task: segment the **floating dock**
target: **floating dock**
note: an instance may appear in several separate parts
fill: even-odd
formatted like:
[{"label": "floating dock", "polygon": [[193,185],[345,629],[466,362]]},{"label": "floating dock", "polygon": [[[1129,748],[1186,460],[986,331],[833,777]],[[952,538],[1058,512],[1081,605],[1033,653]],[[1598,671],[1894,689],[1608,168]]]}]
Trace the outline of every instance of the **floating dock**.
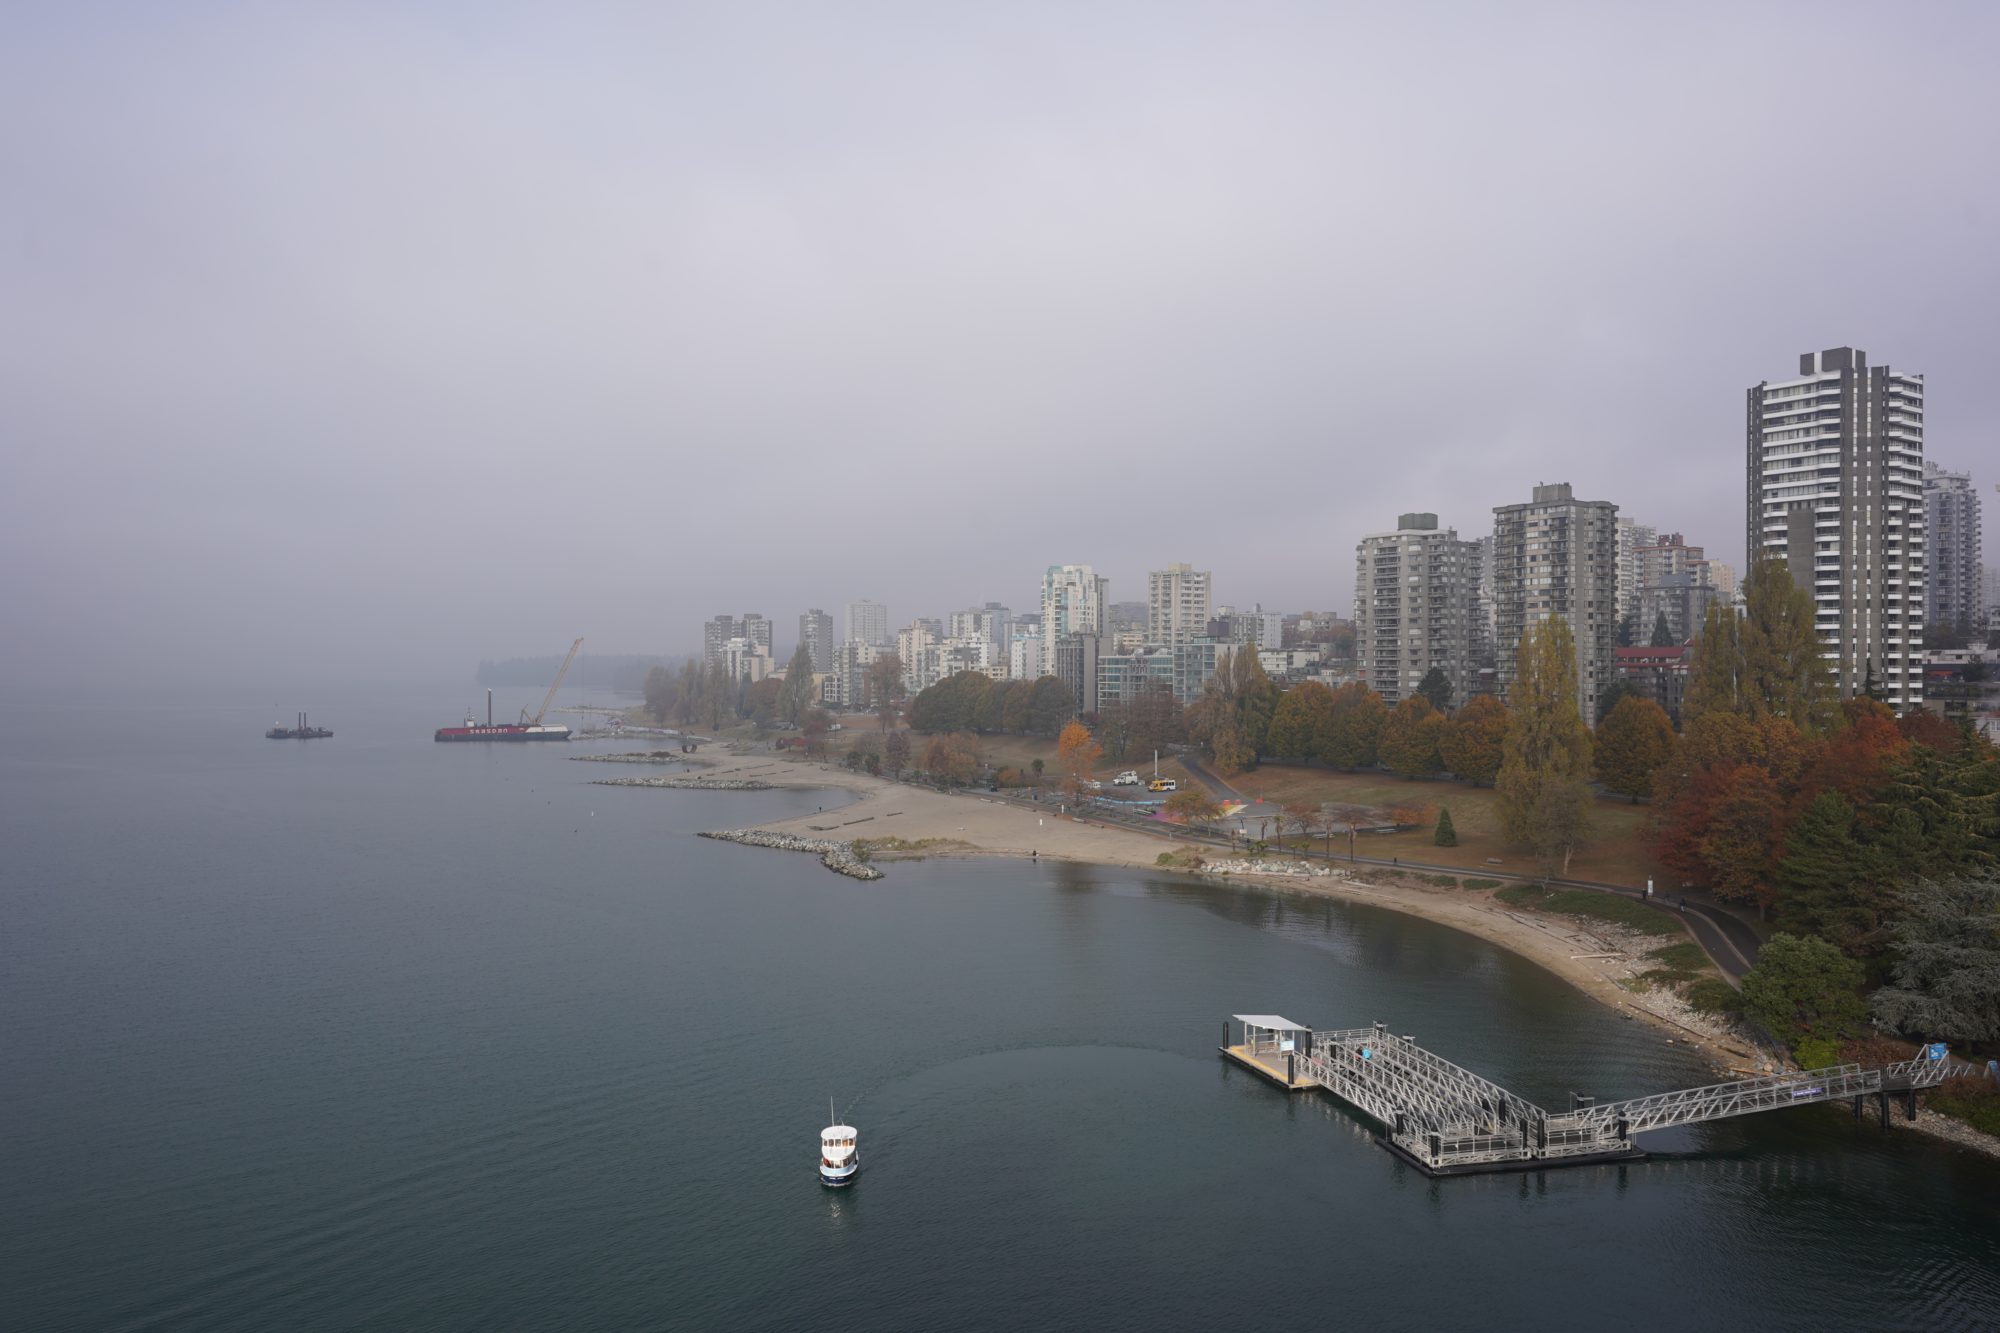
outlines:
[{"label": "floating dock", "polygon": [[1693,1088],[1603,1104],[1573,1093],[1567,1111],[1550,1112],[1377,1024],[1367,1028],[1318,1032],[1275,1015],[1235,1015],[1243,1040],[1230,1043],[1227,1023],[1221,1055],[1288,1093],[1323,1089],[1381,1127],[1376,1142],[1432,1176],[1526,1170],[1636,1159],[1645,1155],[1633,1140],[1640,1132],[1796,1106],[1851,1099],[1858,1119],[1867,1098],[1875,1099],[1885,1130],[1890,1122],[1890,1098],[1902,1099],[1907,1117],[1915,1119],[1917,1091],[1960,1077],[1992,1076],[1993,1070],[1950,1058],[1943,1045],[1926,1045],[1910,1060],[1878,1067],[1844,1065]]}]

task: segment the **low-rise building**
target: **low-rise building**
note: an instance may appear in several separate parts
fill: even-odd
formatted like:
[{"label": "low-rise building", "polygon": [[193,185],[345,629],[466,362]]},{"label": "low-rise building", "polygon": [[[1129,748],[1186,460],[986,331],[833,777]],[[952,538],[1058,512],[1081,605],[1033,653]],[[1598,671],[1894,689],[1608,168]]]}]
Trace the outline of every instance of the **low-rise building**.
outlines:
[{"label": "low-rise building", "polygon": [[1643,697],[1653,699],[1678,725],[1686,692],[1692,657],[1692,645],[1684,643],[1665,647],[1625,647],[1612,649],[1615,676]]}]

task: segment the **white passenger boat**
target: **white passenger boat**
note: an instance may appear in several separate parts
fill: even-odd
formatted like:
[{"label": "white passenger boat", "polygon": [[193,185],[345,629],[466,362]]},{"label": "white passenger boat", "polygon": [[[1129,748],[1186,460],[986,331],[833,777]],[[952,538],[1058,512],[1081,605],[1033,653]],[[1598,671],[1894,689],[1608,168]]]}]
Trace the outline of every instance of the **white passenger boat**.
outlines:
[{"label": "white passenger boat", "polygon": [[[845,1187],[851,1185],[859,1169],[858,1132],[854,1127],[839,1123],[832,1123],[821,1132],[820,1146],[819,1176],[822,1184],[829,1187]],[[829,1120],[834,1119],[831,1101],[829,1107]]]}]

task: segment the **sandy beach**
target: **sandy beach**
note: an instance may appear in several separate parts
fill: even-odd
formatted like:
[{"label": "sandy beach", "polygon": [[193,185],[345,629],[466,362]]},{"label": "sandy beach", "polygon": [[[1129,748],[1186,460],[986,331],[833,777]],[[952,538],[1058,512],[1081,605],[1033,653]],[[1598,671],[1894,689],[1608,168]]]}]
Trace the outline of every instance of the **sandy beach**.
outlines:
[{"label": "sandy beach", "polygon": [[[914,787],[775,752],[728,753],[719,745],[703,750],[702,777],[755,780],[791,788],[829,788],[851,793],[854,799],[821,812],[759,826],[769,830],[818,839],[899,839],[906,843],[936,840],[921,856],[1044,858],[1158,870],[1157,858],[1181,845],[1169,839],[1057,815],[1055,802],[1037,810],[993,799],[982,792],[948,793]],[[1430,887],[1405,876],[1365,869],[1316,877],[1229,875],[1270,891],[1322,894],[1400,911],[1467,932],[1529,959],[1621,1013],[1650,1025],[1659,1039],[1699,1049],[1720,1071],[1750,1074],[1776,1069],[1768,1053],[1689,1024],[1702,1022],[1667,994],[1636,992],[1622,984],[1653,965],[1640,955],[1664,940],[1630,940],[1614,929],[1515,910],[1484,892]],[[906,858],[893,852],[874,856],[879,865]],[[1202,844],[1203,854],[1213,857],[1216,849]]]}]

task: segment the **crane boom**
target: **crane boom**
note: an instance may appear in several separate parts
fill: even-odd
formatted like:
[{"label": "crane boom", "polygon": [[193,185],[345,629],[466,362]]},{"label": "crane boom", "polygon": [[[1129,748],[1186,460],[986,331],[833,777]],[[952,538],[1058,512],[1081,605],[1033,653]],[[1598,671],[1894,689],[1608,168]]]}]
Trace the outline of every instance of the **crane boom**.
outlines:
[{"label": "crane boom", "polygon": [[530,725],[540,726],[560,687],[567,672],[577,655],[584,641],[584,637],[579,637],[574,642],[547,693],[540,708],[531,720]]}]

